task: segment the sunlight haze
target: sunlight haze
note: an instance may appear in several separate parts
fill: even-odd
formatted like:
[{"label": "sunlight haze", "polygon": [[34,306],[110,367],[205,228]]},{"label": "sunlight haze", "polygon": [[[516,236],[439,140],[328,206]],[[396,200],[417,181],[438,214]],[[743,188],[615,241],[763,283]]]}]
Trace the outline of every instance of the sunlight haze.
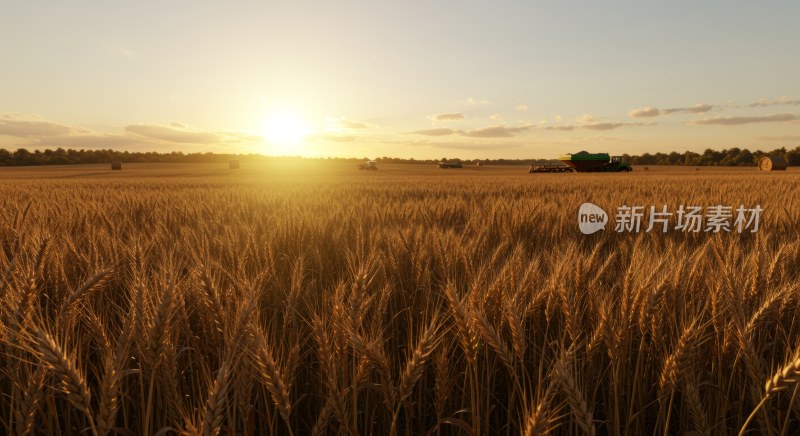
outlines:
[{"label": "sunlight haze", "polygon": [[107,148],[135,151],[235,152],[313,156],[435,158],[549,158],[583,149],[634,154],[736,147],[766,149],[800,145],[800,58],[798,54],[800,4],[791,1],[607,2],[448,1],[422,2],[315,1],[223,2],[208,1],[50,2],[9,2],[0,16],[0,57],[0,148]]}]

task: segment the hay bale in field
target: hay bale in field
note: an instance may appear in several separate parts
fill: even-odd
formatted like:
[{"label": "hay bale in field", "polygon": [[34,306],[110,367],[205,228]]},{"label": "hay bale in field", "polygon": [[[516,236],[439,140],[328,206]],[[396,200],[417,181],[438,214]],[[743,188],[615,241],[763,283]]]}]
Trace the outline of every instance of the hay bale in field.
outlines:
[{"label": "hay bale in field", "polygon": [[118,161],[115,161],[111,163],[111,170],[121,170],[122,168],[122,162]]},{"label": "hay bale in field", "polygon": [[239,169],[239,160],[230,160],[229,163],[229,169]]},{"label": "hay bale in field", "polygon": [[782,157],[778,156],[766,156],[759,159],[758,167],[760,171],[782,171],[787,170],[788,164]]}]

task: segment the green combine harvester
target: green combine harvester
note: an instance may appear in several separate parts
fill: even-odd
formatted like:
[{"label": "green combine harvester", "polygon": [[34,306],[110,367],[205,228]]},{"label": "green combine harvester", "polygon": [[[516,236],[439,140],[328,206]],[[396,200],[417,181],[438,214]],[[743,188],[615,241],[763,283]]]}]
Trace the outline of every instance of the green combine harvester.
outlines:
[{"label": "green combine harvester", "polygon": [[632,171],[631,165],[622,161],[622,156],[616,156],[612,157],[607,153],[589,153],[584,151],[573,154],[560,155],[559,160],[564,163],[560,165],[536,165],[530,167],[529,173],[575,172],[628,172]]}]

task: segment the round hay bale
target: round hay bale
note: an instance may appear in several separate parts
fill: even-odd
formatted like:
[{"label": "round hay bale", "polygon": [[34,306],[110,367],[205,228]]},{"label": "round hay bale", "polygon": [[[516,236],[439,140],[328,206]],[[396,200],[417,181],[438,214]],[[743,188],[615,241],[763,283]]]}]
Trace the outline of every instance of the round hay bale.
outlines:
[{"label": "round hay bale", "polygon": [[122,170],[122,162],[118,161],[115,161],[111,163],[111,170]]},{"label": "round hay bale", "polygon": [[765,156],[760,159],[758,164],[759,170],[764,171],[782,171],[787,169],[788,164],[782,157],[778,156]]},{"label": "round hay bale", "polygon": [[229,163],[229,169],[239,169],[239,160],[230,160]]}]

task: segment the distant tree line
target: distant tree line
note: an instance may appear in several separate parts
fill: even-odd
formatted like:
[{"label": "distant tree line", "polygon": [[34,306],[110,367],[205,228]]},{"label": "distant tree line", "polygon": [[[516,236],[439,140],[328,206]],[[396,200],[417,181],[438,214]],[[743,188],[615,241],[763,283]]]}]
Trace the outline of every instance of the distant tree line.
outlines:
[{"label": "distant tree line", "polygon": [[[784,147],[765,152],[760,150],[752,151],[746,149],[734,148],[719,150],[706,149],[703,153],[688,151],[681,153],[675,152],[635,155],[623,154],[623,160],[636,165],[674,165],[697,166],[755,166],[760,158],[769,155],[774,155],[782,157],[791,165],[800,165],[800,146],[788,150]],[[482,164],[497,165],[540,164],[558,163],[558,160],[548,159],[492,159],[466,160],[455,158],[442,158],[441,161],[451,161],[466,164],[477,163],[479,160]],[[378,162],[397,163],[408,162],[409,160],[396,158],[382,157],[377,159]],[[433,159],[419,162],[434,163]]]},{"label": "distant tree line", "polygon": [[623,155],[633,164],[640,165],[675,165],[698,166],[752,166],[757,165],[758,160],[765,156],[770,155],[780,156],[791,165],[800,165],[800,146],[788,150],[784,147],[767,152],[757,150],[752,152],[748,149],[732,148],[719,151],[710,149],[706,149],[702,154],[689,151],[682,153],[675,152],[667,153],[644,154],[636,156]]},{"label": "distant tree line", "polygon": [[[0,149],[0,166],[19,166],[108,163],[115,161],[127,163],[219,163],[234,159],[249,161],[285,159],[298,159],[290,157],[283,158],[269,157],[258,154],[223,154],[207,152],[185,153],[178,151],[161,153],[157,152],[133,152],[108,149],[89,150],[83,149],[78,150],[58,148],[32,151],[21,148],[14,151]],[[762,156],[775,155],[782,157],[791,165],[800,165],[800,146],[788,150],[784,147],[767,152],[736,148],[724,149],[720,151],[707,149],[702,153],[687,151],[683,153],[676,152],[635,155],[623,154],[624,160],[636,165],[675,165],[698,166],[754,166]],[[375,159],[380,163],[435,163],[439,161],[458,162],[467,165],[479,163],[486,165],[512,165],[558,163],[555,159],[469,159],[449,158],[417,160],[412,158],[379,157]],[[349,158],[329,157],[327,158],[304,158],[311,160],[354,162],[369,160],[369,158]]]},{"label": "distant tree line", "polygon": [[231,154],[170,152],[166,153],[150,152],[133,152],[108,149],[88,150],[82,149],[78,150],[61,148],[29,151],[23,148],[12,152],[5,149],[0,149],[0,166],[60,165],[65,164],[85,164],[108,163],[115,161],[119,161],[127,163],[203,163],[226,162],[231,159],[263,159],[263,156],[252,154],[245,155]]}]

